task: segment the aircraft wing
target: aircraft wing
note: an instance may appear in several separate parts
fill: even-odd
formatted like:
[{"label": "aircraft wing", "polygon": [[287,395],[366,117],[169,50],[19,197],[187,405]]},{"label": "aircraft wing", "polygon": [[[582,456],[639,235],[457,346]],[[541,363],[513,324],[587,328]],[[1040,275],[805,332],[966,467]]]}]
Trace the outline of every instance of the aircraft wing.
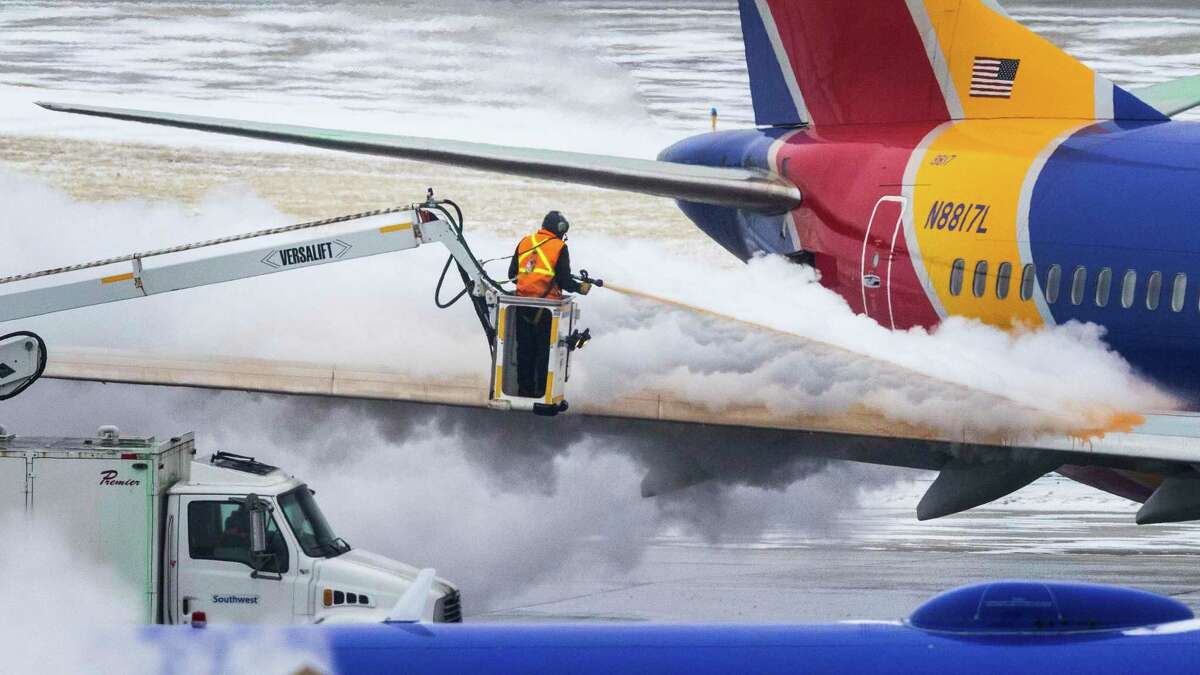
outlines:
[{"label": "aircraft wing", "polygon": [[695,166],[661,161],[384,134],[347,131],[209,117],[59,103],[39,102],[40,106],[50,110],[212,132],[364,154],[448,164],[483,170],[648,194],[681,200],[782,214],[800,204],[800,193],[795,186],[762,170],[746,168]]},{"label": "aircraft wing", "polygon": [[[648,421],[671,425],[706,425],[736,454],[747,446],[784,448],[789,454],[938,471],[939,475],[917,508],[919,519],[936,518],[985,504],[1018,490],[1053,470],[1099,489],[1145,503],[1136,517],[1139,523],[1200,519],[1200,480],[1192,467],[1200,462],[1200,438],[1178,431],[1188,420],[1178,415],[1153,416],[1137,431],[1112,433],[1086,442],[1060,435],[1012,444],[995,439],[968,442],[934,429],[898,422],[864,408],[836,414],[783,414],[758,405],[735,405],[714,409],[669,393],[645,392],[608,400],[582,401],[572,407],[570,415]],[[389,400],[481,408],[487,408],[487,383],[473,378],[432,380],[382,368],[222,357],[173,356],[103,350],[58,350],[52,352],[44,377],[55,379],[188,387],[377,400]],[[722,461],[708,467],[681,448],[682,462],[649,471],[641,489],[647,497],[722,475]]]},{"label": "aircraft wing", "polygon": [[1136,96],[1170,118],[1200,105],[1200,75],[1194,75],[1130,91]]}]

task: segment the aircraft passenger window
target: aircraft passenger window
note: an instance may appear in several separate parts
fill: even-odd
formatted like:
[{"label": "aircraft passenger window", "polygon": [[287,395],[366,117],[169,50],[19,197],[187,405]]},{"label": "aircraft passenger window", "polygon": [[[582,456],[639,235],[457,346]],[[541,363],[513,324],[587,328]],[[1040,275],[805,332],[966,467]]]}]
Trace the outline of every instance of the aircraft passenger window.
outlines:
[{"label": "aircraft passenger window", "polygon": [[960,295],[962,289],[965,266],[965,261],[962,259],[956,259],[953,263],[950,278],[950,291],[951,295],[956,296]]},{"label": "aircraft passenger window", "polygon": [[1134,301],[1137,279],[1137,273],[1133,270],[1127,270],[1123,278],[1121,296],[1121,303],[1123,308],[1127,309],[1131,307]]},{"label": "aircraft passenger window", "polygon": [[1087,276],[1086,266],[1077,266],[1073,273],[1071,291],[1071,304],[1077,306],[1083,302]]},{"label": "aircraft passenger window", "polygon": [[1172,288],[1171,305],[1172,311],[1176,312],[1180,312],[1184,305],[1186,297],[1187,281],[1187,275],[1183,273],[1179,273],[1175,275]]},{"label": "aircraft passenger window", "polygon": [[1045,293],[1046,303],[1053,304],[1057,301],[1061,279],[1061,266],[1056,264],[1050,267],[1047,273]]},{"label": "aircraft passenger window", "polygon": [[997,298],[1003,300],[1008,296],[1012,271],[1012,265],[1007,262],[1002,262],[998,267],[997,271],[996,286],[995,290]]},{"label": "aircraft passenger window", "polygon": [[1036,272],[1034,264],[1027,264],[1023,266],[1020,288],[1020,297],[1022,301],[1028,301],[1032,298],[1035,284]]},{"label": "aircraft passenger window", "polygon": [[1112,271],[1111,268],[1105,267],[1100,272],[1097,279],[1097,283],[1095,295],[1095,304],[1099,307],[1105,307],[1108,303],[1111,290]]},{"label": "aircraft passenger window", "polygon": [[976,298],[982,298],[986,291],[986,286],[988,271],[988,265],[987,261],[979,261],[975,267],[972,292]]},{"label": "aircraft passenger window", "polygon": [[1160,272],[1156,271],[1150,274],[1147,283],[1146,308],[1149,310],[1156,310],[1159,304],[1161,295],[1162,276]]}]

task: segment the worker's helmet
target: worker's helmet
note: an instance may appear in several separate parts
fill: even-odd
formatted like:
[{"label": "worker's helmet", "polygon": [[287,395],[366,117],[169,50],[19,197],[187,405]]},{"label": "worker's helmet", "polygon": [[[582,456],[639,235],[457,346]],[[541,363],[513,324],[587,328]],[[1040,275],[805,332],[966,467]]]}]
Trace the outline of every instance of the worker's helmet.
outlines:
[{"label": "worker's helmet", "polygon": [[543,220],[542,228],[561,237],[566,234],[569,229],[570,225],[566,218],[558,210],[552,210],[547,213]]}]

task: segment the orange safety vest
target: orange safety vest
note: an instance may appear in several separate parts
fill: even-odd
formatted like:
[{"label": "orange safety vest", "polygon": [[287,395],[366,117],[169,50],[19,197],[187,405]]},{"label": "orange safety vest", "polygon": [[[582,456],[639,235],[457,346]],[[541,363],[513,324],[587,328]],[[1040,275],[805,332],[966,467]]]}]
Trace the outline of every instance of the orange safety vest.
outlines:
[{"label": "orange safety vest", "polygon": [[538,232],[527,236],[521,240],[517,250],[518,266],[516,281],[518,295],[528,297],[553,298],[562,298],[562,292],[555,280],[555,268],[565,243],[551,232],[542,229]]}]

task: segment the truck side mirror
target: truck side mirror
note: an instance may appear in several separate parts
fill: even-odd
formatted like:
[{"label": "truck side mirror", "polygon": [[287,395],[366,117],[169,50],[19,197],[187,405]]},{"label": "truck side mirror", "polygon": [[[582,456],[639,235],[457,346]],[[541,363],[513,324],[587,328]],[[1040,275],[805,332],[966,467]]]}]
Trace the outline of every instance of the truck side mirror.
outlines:
[{"label": "truck side mirror", "polygon": [[266,553],[267,549],[267,536],[266,532],[267,526],[266,518],[267,514],[267,510],[261,506],[261,501],[250,508],[250,549],[253,556],[260,556]]},{"label": "truck side mirror", "polygon": [[247,510],[249,518],[249,550],[252,569],[251,578],[282,579],[282,575],[277,572],[269,571],[264,571],[275,558],[275,554],[268,551],[267,530],[267,520],[271,507],[269,502],[260,498],[255,494],[251,493],[244,498],[231,498],[230,501],[241,504]]}]

